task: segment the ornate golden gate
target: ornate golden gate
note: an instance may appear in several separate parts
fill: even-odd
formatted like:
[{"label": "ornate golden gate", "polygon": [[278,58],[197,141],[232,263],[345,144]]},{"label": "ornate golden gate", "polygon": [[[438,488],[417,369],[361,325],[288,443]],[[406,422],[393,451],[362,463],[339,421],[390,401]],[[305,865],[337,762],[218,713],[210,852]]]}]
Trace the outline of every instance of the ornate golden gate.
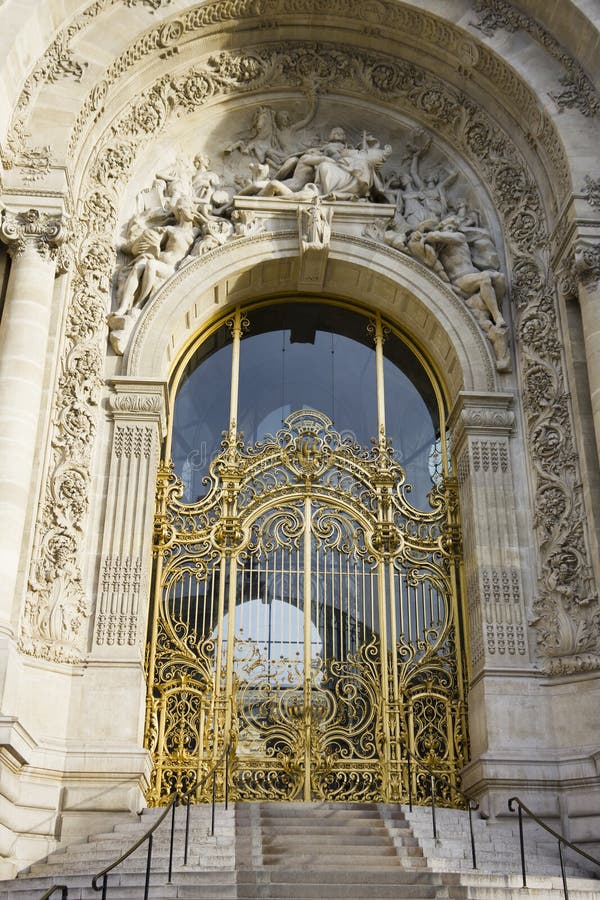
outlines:
[{"label": "ornate golden gate", "polygon": [[[279,433],[246,448],[233,425],[218,457],[212,462],[205,495],[193,505],[181,502],[183,487],[168,465],[160,468],[155,535],[156,589],[147,664],[148,688],[146,739],[155,764],[148,802],[157,804],[174,790],[192,790],[229,741],[232,747],[230,790],[235,799],[277,799],[404,800],[408,791],[407,748],[455,785],[466,754],[464,689],[458,604],[456,498],[452,478],[441,479],[430,495],[430,511],[422,512],[410,506],[404,471],[395,460],[383,429],[378,443],[369,451],[340,436],[324,414],[304,409],[288,417]],[[429,780],[412,763],[413,796],[428,796]],[[439,802],[453,802],[441,779]]]}]

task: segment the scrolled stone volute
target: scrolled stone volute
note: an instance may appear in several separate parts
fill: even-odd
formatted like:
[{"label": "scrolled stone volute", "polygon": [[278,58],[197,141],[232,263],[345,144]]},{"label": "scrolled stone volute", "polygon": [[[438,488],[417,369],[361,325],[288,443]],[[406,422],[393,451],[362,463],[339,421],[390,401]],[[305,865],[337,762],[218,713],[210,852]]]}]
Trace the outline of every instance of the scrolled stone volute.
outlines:
[{"label": "scrolled stone volute", "polygon": [[55,260],[59,246],[65,241],[67,234],[67,221],[65,216],[61,214],[51,214],[43,212],[35,208],[31,208],[25,211],[13,211],[3,208],[0,226],[0,238],[7,246],[9,254],[14,258],[23,254],[29,249],[34,249],[42,258]]}]

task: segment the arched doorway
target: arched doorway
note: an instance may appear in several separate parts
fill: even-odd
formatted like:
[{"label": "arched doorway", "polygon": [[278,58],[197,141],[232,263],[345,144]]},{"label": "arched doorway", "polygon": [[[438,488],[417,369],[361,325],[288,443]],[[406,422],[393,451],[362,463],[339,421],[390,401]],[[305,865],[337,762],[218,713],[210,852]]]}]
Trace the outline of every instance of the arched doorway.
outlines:
[{"label": "arched doorway", "polygon": [[228,742],[233,747],[230,788],[238,799],[400,800],[407,795],[409,774],[415,795],[429,793],[423,775],[408,766],[406,749],[448,778],[440,781],[440,801],[452,801],[444,784],[456,784],[467,754],[463,637],[459,598],[457,502],[447,444],[445,405],[440,383],[420,352],[381,317],[337,301],[312,299],[256,302],[213,324],[192,344],[174,371],[168,456],[173,462],[160,468],[155,538],[155,594],[148,653],[147,743],[155,765],[149,801],[155,803],[174,790],[192,790]]}]

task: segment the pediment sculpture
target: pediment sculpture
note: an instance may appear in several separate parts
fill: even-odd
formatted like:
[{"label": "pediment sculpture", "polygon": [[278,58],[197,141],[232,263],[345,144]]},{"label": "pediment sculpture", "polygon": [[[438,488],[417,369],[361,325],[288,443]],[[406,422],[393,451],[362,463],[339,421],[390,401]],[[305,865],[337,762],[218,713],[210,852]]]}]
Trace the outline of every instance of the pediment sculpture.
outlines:
[{"label": "pediment sculpture", "polygon": [[127,223],[119,249],[125,262],[118,269],[115,286],[116,308],[108,317],[112,347],[122,354],[143,307],[167,279],[190,261],[234,239],[252,235],[264,228],[264,218],[243,208],[243,199],[268,200],[270,210],[278,199],[297,203],[301,254],[326,248],[331,236],[332,204],[384,204],[395,213],[383,223],[370,222],[362,233],[420,261],[450,287],[471,310],[492,345],[499,372],[510,371],[508,328],[500,309],[507,289],[498,253],[479,212],[461,196],[458,173],[444,166],[423,166],[432,148],[432,138],[421,129],[411,134],[401,166],[393,169],[393,150],[368,131],[351,135],[341,124],[321,129],[321,135],[308,130],[316,115],[317,97],[310,87],[308,113],[295,123],[288,112],[261,105],[255,112],[248,132],[225,146],[219,164],[213,167],[206,156],[199,152],[192,161],[181,156],[163,170],[156,173],[150,186],[136,196],[136,212]]}]

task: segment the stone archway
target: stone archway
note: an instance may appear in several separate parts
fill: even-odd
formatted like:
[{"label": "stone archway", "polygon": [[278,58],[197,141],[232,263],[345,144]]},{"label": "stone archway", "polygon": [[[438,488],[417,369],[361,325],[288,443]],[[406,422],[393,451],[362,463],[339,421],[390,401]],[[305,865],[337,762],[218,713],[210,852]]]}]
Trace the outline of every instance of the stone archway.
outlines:
[{"label": "stone archway", "polygon": [[[595,158],[594,95],[546,32],[506,10],[494,18],[467,13],[491,35],[505,27],[519,29],[518,41],[485,38],[454,10],[444,19],[406,3],[338,1],[335,23],[327,19],[330,3],[306,20],[307,3],[205,3],[175,14],[163,3],[132,2],[124,6],[102,0],[66,24],[25,85],[4,155],[6,191],[12,202],[53,207],[58,200],[78,212],[67,248],[58,251],[60,269],[73,265],[58,291],[65,327],[46,379],[55,377],[53,410],[39,430],[50,434],[39,476],[43,491],[26,548],[32,547],[27,597],[17,596],[14,608],[24,607],[19,662],[33,679],[48,665],[84,734],[91,724],[87,699],[135,668],[136,687],[128,696],[120,738],[134,750],[119,763],[128,784],[145,782],[137,719],[142,676],[139,657],[153,481],[167,404],[164,384],[172,360],[213,308],[277,289],[298,290],[296,209],[288,217],[287,236],[249,235],[176,273],[151,299],[122,361],[106,353],[105,317],[111,303],[116,239],[140,184],[134,160],[153,166],[152,147],[195,124],[209,129],[219,109],[239,112],[253,104],[300,107],[304,96],[290,68],[273,69],[273,78],[255,77],[257,65],[310,56],[322,76],[321,93],[390,120],[396,116],[426,128],[471,173],[497,247],[505,246],[516,347],[513,376],[495,372],[492,352],[471,316],[431,271],[374,235],[333,232],[323,287],[335,295],[363,294],[418,338],[445,371],[455,408],[452,420],[460,481],[467,555],[473,567],[466,572],[472,634],[475,763],[468,776],[483,794],[496,784],[528,776],[496,727],[503,717],[502,690],[520,700],[520,686],[528,685],[523,716],[533,721],[543,708],[548,714],[537,741],[547,755],[535,765],[538,779],[557,785],[552,747],[574,747],[567,691],[549,682],[544,694],[537,671],[572,677],[598,668],[597,601],[593,586],[594,538],[589,486],[590,461],[577,451],[589,438],[578,424],[574,369],[553,276],[585,220],[588,235],[595,236],[588,200],[568,194],[577,185],[579,161]],[[117,552],[124,532],[106,527],[115,497],[133,476],[147,487],[140,508],[122,520],[144,551],[132,565]],[[12,242],[16,278],[23,243],[42,250],[54,241],[53,223],[6,215],[5,240]],[[83,59],[93,31],[113,15],[131,16],[138,34],[132,46],[125,28],[115,37],[116,57]],[[593,245],[580,254],[582,311],[593,350],[596,257]],[[54,160],[23,131],[27,124],[59,151]],[[126,606],[109,610],[114,584],[125,585]],[[514,742],[526,756],[530,731],[515,725]],[[212,292],[183,298],[194,275]],[[584,133],[586,150],[569,162],[565,153]],[[47,268],[38,283],[49,303],[52,271]],[[565,752],[565,770],[580,778],[572,749]],[[529,620],[536,621],[538,648],[526,643]],[[234,21],[245,45],[237,48],[226,29]],[[341,78],[349,60],[361,63],[351,80]],[[529,83],[523,76],[532,58],[541,63]],[[71,680],[81,674],[87,688],[70,694]],[[559,119],[545,90],[553,90],[564,116]],[[64,128],[65,95],[75,111]],[[573,81],[563,92],[556,82],[566,73]],[[586,778],[593,776],[593,760],[586,754]],[[593,722],[593,689],[585,693]],[[520,40],[526,41],[530,54],[519,54]],[[216,276],[221,265],[228,280]]]}]

